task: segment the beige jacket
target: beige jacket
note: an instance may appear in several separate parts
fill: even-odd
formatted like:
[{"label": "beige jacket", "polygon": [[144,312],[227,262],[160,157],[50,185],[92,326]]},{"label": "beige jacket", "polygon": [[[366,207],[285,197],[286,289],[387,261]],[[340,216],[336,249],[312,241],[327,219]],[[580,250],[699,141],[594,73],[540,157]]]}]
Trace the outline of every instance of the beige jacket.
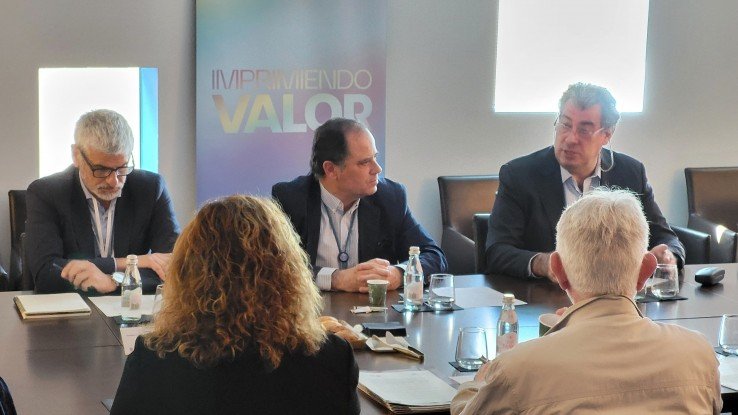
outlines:
[{"label": "beige jacket", "polygon": [[719,414],[722,406],[717,359],[713,349],[701,334],[674,325],[655,323],[642,315],[632,300],[621,296],[602,296],[583,301],[569,308],[561,320],[544,337],[523,343],[493,360],[484,382],[467,382],[461,386],[451,405],[451,414],[686,414]]}]

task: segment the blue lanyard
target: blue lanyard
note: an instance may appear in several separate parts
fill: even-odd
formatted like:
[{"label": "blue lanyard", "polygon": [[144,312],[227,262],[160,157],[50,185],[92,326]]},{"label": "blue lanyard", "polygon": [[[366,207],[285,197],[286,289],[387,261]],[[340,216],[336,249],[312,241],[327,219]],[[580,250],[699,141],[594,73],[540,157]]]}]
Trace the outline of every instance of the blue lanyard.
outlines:
[{"label": "blue lanyard", "polygon": [[350,243],[350,239],[353,228],[354,221],[356,217],[358,209],[355,209],[352,215],[346,238],[342,248],[339,240],[339,236],[332,219],[332,215],[330,210],[324,202],[321,203],[328,217],[329,224],[335,239],[339,252],[337,258],[339,262],[339,269],[346,269],[348,265],[349,256],[347,252]]}]

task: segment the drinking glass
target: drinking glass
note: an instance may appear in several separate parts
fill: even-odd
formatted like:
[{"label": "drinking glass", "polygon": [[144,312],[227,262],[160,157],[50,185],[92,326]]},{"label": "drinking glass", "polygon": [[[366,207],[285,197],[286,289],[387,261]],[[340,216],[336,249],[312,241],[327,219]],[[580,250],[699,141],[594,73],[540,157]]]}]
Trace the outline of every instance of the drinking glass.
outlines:
[{"label": "drinking glass", "polygon": [[432,274],[431,276],[429,290],[429,298],[428,302],[431,307],[436,310],[452,310],[455,300],[454,276],[450,274]]},{"label": "drinking glass", "polygon": [[154,321],[157,315],[160,311],[162,306],[163,298],[163,290],[164,284],[159,284],[156,288],[153,303],[152,311],[151,316],[151,320]]},{"label": "drinking glass", "polygon": [[464,327],[459,330],[455,358],[457,364],[464,369],[476,370],[488,360],[489,354],[485,329],[478,327]]},{"label": "drinking glass", "polygon": [[724,352],[734,355],[738,355],[738,315],[732,314],[724,314],[722,317],[719,335],[719,345]]},{"label": "drinking glass", "polygon": [[678,271],[676,265],[670,264],[658,264],[656,269],[652,277],[651,276],[652,282],[650,289],[653,295],[660,299],[672,298],[678,295],[679,291]]},{"label": "drinking glass", "polygon": [[384,280],[368,280],[367,283],[368,289],[369,303],[370,307],[386,307],[386,300],[387,288],[390,281]]}]

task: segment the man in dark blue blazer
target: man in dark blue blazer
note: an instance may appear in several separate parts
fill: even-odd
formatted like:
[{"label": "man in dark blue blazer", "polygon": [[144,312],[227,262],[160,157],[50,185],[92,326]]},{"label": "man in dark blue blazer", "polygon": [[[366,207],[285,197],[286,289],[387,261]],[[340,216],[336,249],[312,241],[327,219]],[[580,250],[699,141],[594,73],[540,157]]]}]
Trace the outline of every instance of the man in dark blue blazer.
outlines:
[{"label": "man in dark blue blazer", "polygon": [[133,136],[127,122],[121,115],[109,110],[97,110],[83,115],[77,123],[75,131],[75,143],[72,147],[74,165],[61,172],[34,181],[27,189],[26,249],[29,269],[34,280],[36,292],[43,293],[93,289],[99,293],[109,293],[115,291],[119,282],[111,274],[125,269],[127,254],[137,254],[144,292],[152,292],[164,278],[169,256],[179,232],[171,201],[162,178],[158,174],[134,169],[132,162]]},{"label": "man in dark blue blazer", "polygon": [[554,145],[509,162],[501,167],[499,174],[500,183],[489,223],[486,246],[487,273],[526,277],[552,277],[549,265],[549,255],[555,248],[555,227],[564,209],[596,185],[631,189],[639,197],[649,224],[650,235],[649,248],[659,263],[683,264],[685,253],[683,246],[667,223],[654,199],[653,191],[647,180],[643,164],[628,156],[602,148],[610,141],[619,117],[614,98],[606,89],[595,85],[578,83],[570,86],[559,101],[559,114],[555,124],[555,140]]},{"label": "man in dark blue blazer", "polygon": [[373,136],[364,126],[353,120],[335,118],[328,121],[315,131],[311,161],[311,174],[273,185],[272,194],[290,218],[310,258],[318,287],[324,290],[367,291],[367,281],[371,279],[385,279],[389,281],[389,289],[397,289],[402,283],[402,266],[393,265],[407,260],[409,246],[420,247],[420,258],[425,275],[444,272],[448,266],[444,254],[410,212],[404,187],[388,179],[378,177],[382,169],[376,161],[377,152]]}]

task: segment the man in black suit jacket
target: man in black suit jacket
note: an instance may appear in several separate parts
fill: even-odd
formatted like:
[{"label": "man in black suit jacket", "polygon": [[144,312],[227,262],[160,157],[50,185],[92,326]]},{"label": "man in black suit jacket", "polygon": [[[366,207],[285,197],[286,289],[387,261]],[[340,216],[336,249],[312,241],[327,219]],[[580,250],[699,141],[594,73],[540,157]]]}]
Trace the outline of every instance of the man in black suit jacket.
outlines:
[{"label": "man in black suit jacket", "polygon": [[407,260],[409,246],[420,247],[420,258],[425,275],[444,272],[448,266],[444,254],[411,213],[407,204],[405,189],[402,185],[378,176],[382,169],[376,161],[377,152],[373,136],[364,126],[353,120],[337,118],[328,121],[315,131],[311,162],[312,174],[299,177],[292,181],[273,185],[272,194],[290,218],[310,258],[319,289],[367,292],[367,281],[371,279],[389,279],[389,289],[397,289],[402,283],[402,268],[391,265]]},{"label": "man in black suit jacket", "polygon": [[684,248],[665,220],[654,199],[653,191],[646,177],[644,166],[635,159],[603,148],[610,141],[619,117],[614,98],[606,89],[595,85],[578,83],[570,86],[559,101],[559,114],[555,124],[555,145],[514,160],[502,166],[499,175],[500,183],[489,223],[486,249],[488,273],[527,277],[552,277],[549,265],[549,255],[555,248],[555,228],[563,209],[594,187],[605,186],[629,189],[636,193],[642,204],[649,225],[650,235],[649,248],[660,263],[684,264]]},{"label": "man in black suit jacket", "polygon": [[125,270],[126,255],[136,254],[145,292],[152,292],[157,284],[165,278],[165,268],[179,230],[170,199],[162,178],[158,174],[134,169],[132,163],[133,136],[127,122],[121,115],[109,110],[97,110],[83,115],[77,123],[75,131],[75,143],[72,147],[74,165],[61,172],[34,181],[27,189],[26,249],[29,269],[34,280],[36,292],[45,293],[95,289],[99,294],[116,291],[117,284],[110,274]]}]

